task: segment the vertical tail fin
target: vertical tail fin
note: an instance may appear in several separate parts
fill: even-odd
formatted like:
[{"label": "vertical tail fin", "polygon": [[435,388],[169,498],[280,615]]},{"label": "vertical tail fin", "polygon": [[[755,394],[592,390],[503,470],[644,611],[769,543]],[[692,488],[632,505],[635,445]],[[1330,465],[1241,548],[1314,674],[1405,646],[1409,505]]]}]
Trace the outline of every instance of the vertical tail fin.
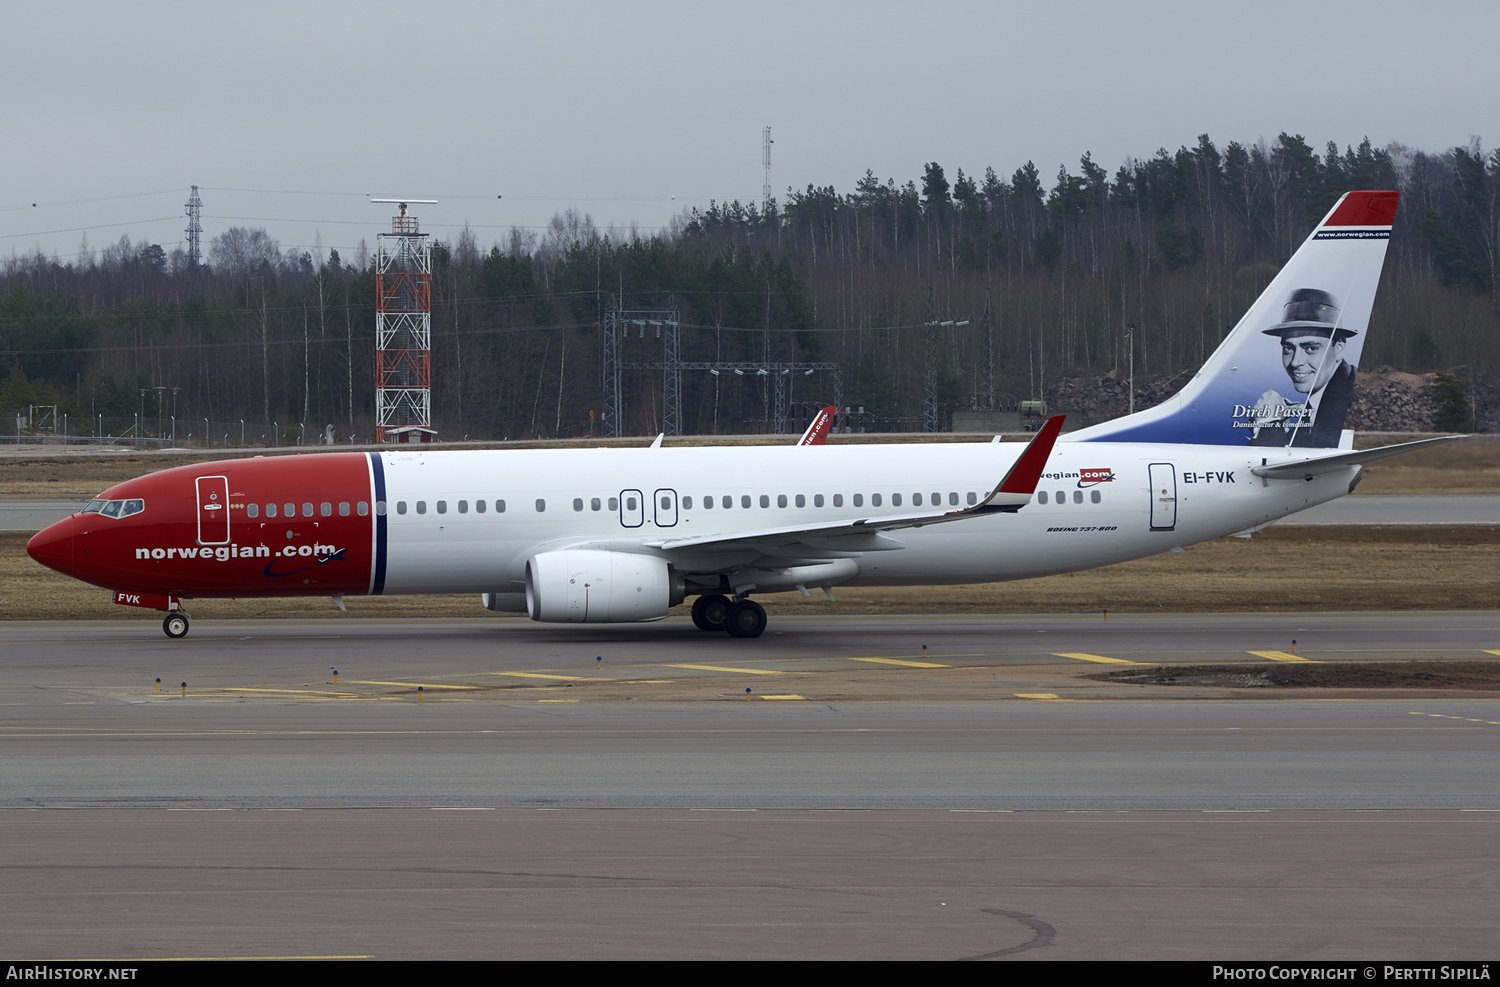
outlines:
[{"label": "vertical tail fin", "polygon": [[1306,240],[1182,392],[1157,407],[1074,433],[1071,440],[1337,448],[1352,394],[1354,380],[1399,197],[1396,191],[1359,191],[1346,193]]},{"label": "vertical tail fin", "polygon": [[818,445],[825,444],[831,428],[837,408],[832,405],[821,409],[814,417],[808,428],[798,443],[799,446]]}]

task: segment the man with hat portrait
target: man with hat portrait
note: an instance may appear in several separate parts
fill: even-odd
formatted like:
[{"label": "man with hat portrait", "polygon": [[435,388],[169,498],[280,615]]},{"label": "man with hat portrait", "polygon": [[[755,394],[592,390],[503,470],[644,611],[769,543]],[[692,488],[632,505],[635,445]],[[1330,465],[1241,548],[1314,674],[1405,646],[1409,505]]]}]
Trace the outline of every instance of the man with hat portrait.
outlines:
[{"label": "man with hat portrait", "polygon": [[1304,397],[1295,404],[1273,389],[1264,393],[1255,406],[1254,428],[1248,445],[1336,448],[1352,398],[1355,367],[1343,361],[1346,341],[1357,333],[1339,325],[1340,309],[1334,297],[1322,289],[1304,288],[1293,290],[1284,307],[1282,322],[1262,332],[1281,339],[1282,363],[1296,392]]}]

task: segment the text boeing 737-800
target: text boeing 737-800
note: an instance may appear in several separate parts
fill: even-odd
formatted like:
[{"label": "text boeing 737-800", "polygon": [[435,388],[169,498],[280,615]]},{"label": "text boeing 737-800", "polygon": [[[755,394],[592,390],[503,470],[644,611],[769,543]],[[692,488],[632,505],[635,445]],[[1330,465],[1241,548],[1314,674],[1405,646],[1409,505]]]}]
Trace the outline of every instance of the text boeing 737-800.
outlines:
[{"label": "text boeing 737-800", "polygon": [[[1051,418],[1030,443],[732,448],[680,448],[433,452],[417,448],[282,458],[258,458],[175,468],[117,485],[29,541],[28,553],[43,565],[115,592],[115,602],[166,610],[165,631],[180,638],[189,627],[181,601],[195,598],[474,592],[494,611],[525,612],[536,621],[593,623],[656,620],[690,595],[698,627],[756,638],[767,618],[750,594],[856,585],[951,584],[1017,579],[1098,567],[1257,527],[1352,491],[1364,462],[1441,440],[1433,439],[1356,452],[1342,428],[1398,199],[1397,192],[1349,192],[1332,209],[1185,389],[1160,406],[1059,438],[1061,419]],[[828,422],[820,420],[803,443],[820,443]]]}]

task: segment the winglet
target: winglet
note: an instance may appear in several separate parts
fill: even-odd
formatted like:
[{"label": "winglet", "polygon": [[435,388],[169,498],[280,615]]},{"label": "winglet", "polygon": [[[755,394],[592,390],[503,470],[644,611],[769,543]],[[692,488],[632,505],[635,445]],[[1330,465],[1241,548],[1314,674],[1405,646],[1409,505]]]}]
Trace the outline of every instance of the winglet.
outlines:
[{"label": "winglet", "polygon": [[835,414],[837,410],[835,406],[829,406],[821,409],[814,417],[808,428],[798,443],[799,446],[821,445],[825,444],[831,428]]},{"label": "winglet", "polygon": [[985,507],[1016,510],[1028,503],[1035,491],[1063,425],[1066,416],[1059,415],[1048,418],[988,499],[981,505]]}]

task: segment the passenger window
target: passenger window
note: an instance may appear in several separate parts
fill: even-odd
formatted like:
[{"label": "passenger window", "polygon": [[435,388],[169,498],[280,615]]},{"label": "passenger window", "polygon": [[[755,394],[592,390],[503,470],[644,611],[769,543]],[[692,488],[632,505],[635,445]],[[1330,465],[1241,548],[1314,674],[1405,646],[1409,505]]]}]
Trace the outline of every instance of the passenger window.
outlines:
[{"label": "passenger window", "polygon": [[310,502],[304,502],[302,506],[302,515],[305,517],[309,517],[313,516],[313,504]]},{"label": "passenger window", "polygon": [[424,516],[427,510],[427,505],[425,501],[416,501],[416,513]]},{"label": "passenger window", "polygon": [[446,501],[442,500],[436,501],[436,512],[439,514],[445,514],[447,509]]},{"label": "passenger window", "polygon": [[703,505],[705,509],[712,509],[714,505],[714,498],[711,494],[703,498]]},{"label": "passenger window", "polygon": [[977,504],[977,495],[973,492],[967,492],[967,504],[972,506]]},{"label": "passenger window", "polygon": [[474,505],[476,512],[481,514],[486,513],[487,507],[487,503],[482,500],[477,500]]},{"label": "passenger window", "polygon": [[878,507],[882,506],[882,495],[879,493],[875,493],[871,495],[871,506]]},{"label": "passenger window", "polygon": [[721,507],[725,509],[730,509],[733,505],[733,500],[732,496],[724,495],[721,501]]},{"label": "passenger window", "polygon": [[1066,504],[1066,491],[1060,490],[1056,492],[1056,499],[1058,504]]},{"label": "passenger window", "polygon": [[1075,490],[1073,493],[1073,502],[1080,505],[1083,501],[1083,494],[1081,490]]},{"label": "passenger window", "polygon": [[825,507],[825,502],[824,495],[820,494],[815,494],[813,502],[815,507],[820,508]]},{"label": "passenger window", "polygon": [[625,502],[627,510],[633,512],[637,510],[637,501],[635,497],[627,497]]},{"label": "passenger window", "polygon": [[252,503],[247,505],[246,512],[248,517],[255,518],[259,516],[259,505]]},{"label": "passenger window", "polygon": [[583,512],[584,506],[582,498],[574,498],[573,503],[573,509],[577,512]]},{"label": "passenger window", "polygon": [[[959,496],[957,492],[950,492],[949,497],[949,506],[959,506]],[[935,503],[936,501],[936,494],[935,496]]]},{"label": "passenger window", "polygon": [[608,500],[608,509],[612,512],[619,510],[619,505],[618,498],[614,497],[610,497]]},{"label": "passenger window", "polygon": [[912,499],[913,505],[918,507],[923,506],[923,495],[919,493],[914,493]]},{"label": "passenger window", "polygon": [[748,509],[752,506],[751,497],[748,495],[741,495],[741,507],[744,509]]},{"label": "passenger window", "polygon": [[843,494],[834,494],[832,502],[834,507],[838,508],[843,506]]},{"label": "passenger window", "polygon": [[535,503],[536,511],[539,513],[544,512],[546,508],[545,499],[538,498]]},{"label": "passenger window", "polygon": [[802,508],[806,506],[806,499],[804,495],[798,494],[795,498],[795,504],[798,508]]},{"label": "passenger window", "polygon": [[397,513],[404,516],[407,512],[407,503],[403,501],[397,502]]},{"label": "passenger window", "polygon": [[693,504],[693,500],[691,496],[683,496],[682,501],[683,509],[688,510],[692,509]]},{"label": "passenger window", "polygon": [[1045,505],[1049,503],[1049,497],[1047,492],[1043,490],[1039,490],[1036,495],[1039,504]]},{"label": "passenger window", "polygon": [[283,508],[284,516],[291,518],[296,516],[296,505],[293,503],[284,503]]},{"label": "passenger window", "polygon": [[853,506],[858,507],[863,506],[863,495],[859,493],[853,494],[852,502]]},{"label": "passenger window", "polygon": [[595,497],[590,500],[590,506],[591,510],[596,512],[601,510],[601,503],[600,498]]},{"label": "passenger window", "polygon": [[661,498],[660,507],[663,511],[670,510],[671,506],[671,501],[670,497],[665,496]]},{"label": "passenger window", "polygon": [[339,512],[341,517],[347,517],[350,513],[350,506],[349,502],[340,502],[339,507]]},{"label": "passenger window", "polygon": [[[385,516],[388,512],[387,502],[383,501],[376,501],[376,512],[377,516]],[[364,502],[361,502],[361,514],[364,514]]]},{"label": "passenger window", "polygon": [[783,508],[787,507],[788,501],[786,495],[782,494],[777,496],[777,505],[779,508]]},{"label": "passenger window", "polygon": [[1101,494],[1099,490],[1095,489],[1090,492],[1090,496],[1091,502],[1097,504],[1101,502]]},{"label": "passenger window", "polygon": [[892,496],[892,502],[893,506],[901,506],[902,502],[902,495],[899,493],[894,493]]},{"label": "passenger window", "polygon": [[457,509],[459,514],[467,514],[469,506],[467,500],[461,500],[457,502]]},{"label": "passenger window", "polygon": [[322,502],[320,506],[320,514],[324,517],[328,517],[332,515],[332,504],[329,502]]},{"label": "passenger window", "polygon": [[764,509],[769,508],[770,503],[768,495],[763,494],[759,496],[759,503],[761,508]]},{"label": "passenger window", "polygon": [[[362,501],[357,503],[356,509],[358,515],[362,517],[368,515],[368,503]],[[379,512],[382,514],[384,513],[383,502]]]},{"label": "passenger window", "polygon": [[266,516],[269,518],[273,518],[277,517],[277,505],[274,503],[268,503],[266,506]]},{"label": "passenger window", "polygon": [[495,501],[495,509],[497,513],[504,513],[506,510],[506,502],[502,499]]}]

